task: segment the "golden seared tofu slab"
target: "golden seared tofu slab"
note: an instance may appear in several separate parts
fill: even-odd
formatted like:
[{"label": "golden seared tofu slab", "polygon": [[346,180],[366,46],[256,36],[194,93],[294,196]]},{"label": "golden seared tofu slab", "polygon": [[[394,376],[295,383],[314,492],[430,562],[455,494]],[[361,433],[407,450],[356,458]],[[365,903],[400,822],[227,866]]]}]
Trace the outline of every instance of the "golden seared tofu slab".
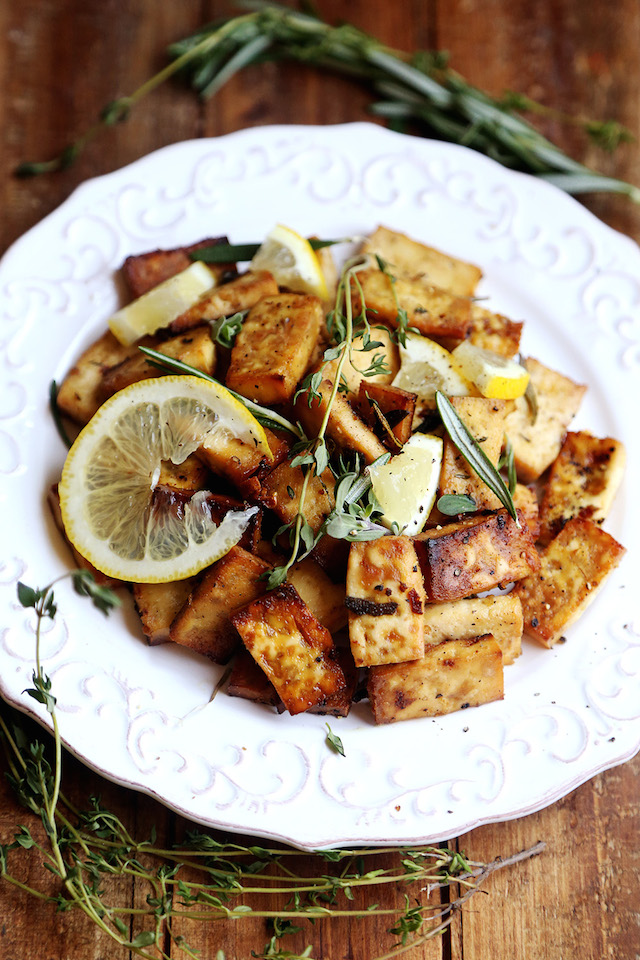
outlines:
[{"label": "golden seared tofu slab", "polygon": [[297,714],[322,703],[346,686],[344,674],[336,659],[331,634],[316,619],[291,585],[284,584],[232,615],[232,622],[239,633],[246,648],[270,680],[287,710],[292,714]]},{"label": "golden seared tofu slab", "polygon": [[580,407],[587,386],[579,384],[532,358],[526,358],[525,365],[530,374],[530,383],[536,398],[535,411],[524,396],[515,400],[515,408],[506,416],[505,431],[513,447],[518,479],[525,483],[533,483],[553,462],[559,453],[569,425]]},{"label": "golden seared tofu slab", "polygon": [[343,647],[335,646],[335,656],[344,674],[346,686],[342,689],[333,694],[317,705],[311,707],[308,713],[338,717],[345,717],[349,715],[358,684],[358,676],[359,672],[355,665],[350,649]]},{"label": "golden seared tofu slab", "polygon": [[[451,397],[450,400],[457,414],[493,465],[497,466],[499,460],[504,438],[506,415],[513,405],[513,401],[509,401],[479,397]],[[477,510],[495,510],[500,508],[502,502],[477,475],[447,435],[446,435],[440,479],[440,495],[468,495],[475,501]]]},{"label": "golden seared tofu slab", "polygon": [[[491,351],[507,358],[514,357],[518,352],[523,326],[523,322],[515,322],[504,316],[493,312],[473,302],[471,308],[471,325],[467,338],[474,345]],[[441,341],[442,345],[447,349],[451,351],[463,341],[447,338]]]},{"label": "golden seared tofu slab", "polygon": [[521,653],[521,643],[523,631],[523,615],[521,601],[512,591],[510,594],[458,600],[445,603],[426,604],[424,612],[424,629],[425,647],[436,645],[449,638],[467,639],[491,633],[500,645],[505,665],[512,664]]},{"label": "golden seared tofu slab", "polygon": [[349,611],[349,635],[352,654],[357,667],[412,660],[422,656],[424,652],[423,611],[425,596],[418,558],[411,540],[403,536],[386,536],[376,540],[352,543],[349,556],[346,586],[346,604]]},{"label": "golden seared tofu slab", "polygon": [[235,655],[226,691],[228,695],[275,707],[280,704],[280,699],[273,685],[266,675],[246,649],[242,648]]},{"label": "golden seared tofu slab", "polygon": [[191,577],[184,580],[158,584],[154,583],[150,584],[138,583],[133,584],[133,595],[136,608],[141,621],[143,631],[150,646],[170,641],[170,627],[176,616],[186,603],[194,586],[195,578]]},{"label": "golden seared tofu slab", "polygon": [[[158,250],[130,256],[124,261],[122,269],[124,278],[134,299],[139,297],[160,283],[171,278],[189,267],[193,261],[189,254],[203,248],[229,242],[225,236],[217,238],[208,238],[191,245],[167,250]],[[230,274],[235,274],[235,263],[225,264],[208,264],[214,282],[219,283]]]},{"label": "golden seared tofu slab", "polygon": [[471,326],[470,301],[465,298],[457,297],[440,288],[421,280],[408,280],[401,278],[393,278],[383,271],[376,269],[365,269],[358,272],[357,287],[354,280],[354,298],[360,308],[363,300],[372,323],[382,322],[394,328],[398,326],[398,310],[405,311],[408,318],[408,325],[416,329],[421,334],[428,337],[446,337],[465,338]]},{"label": "golden seared tofu slab", "polygon": [[218,663],[225,663],[239,646],[239,637],[230,619],[233,612],[265,593],[265,584],[262,577],[270,568],[269,564],[236,545],[228,553],[209,568],[173,621],[170,631],[170,639],[208,657]]},{"label": "golden seared tofu slab", "polygon": [[334,583],[323,569],[312,557],[308,556],[292,566],[288,573],[287,579],[296,590],[316,618],[324,626],[333,634],[347,626],[347,610],[345,606],[345,600],[346,592],[344,583]]},{"label": "golden seared tofu slab", "polygon": [[[342,393],[337,393],[331,404],[325,435],[336,443],[340,450],[359,453],[367,463],[371,463],[386,452],[386,448],[373,432],[365,423]],[[296,414],[309,436],[317,436],[329,406],[333,385],[330,380],[323,379],[317,388],[318,396],[312,397],[307,393],[299,394],[295,407]]]},{"label": "golden seared tofu slab", "polygon": [[226,283],[220,284],[172,322],[170,328],[175,334],[208,321],[213,321],[251,308],[264,297],[278,294],[278,287],[272,275],[267,271],[248,271],[248,272]]},{"label": "golden seared tofu slab", "polygon": [[61,412],[83,426],[91,419],[105,399],[103,391],[103,376],[108,369],[139,353],[137,345],[124,346],[119,343],[111,332],[107,332],[85,350],[66,376],[59,388],[57,396],[57,403]]},{"label": "golden seared tofu slab", "polygon": [[501,699],[503,698],[503,664],[500,643],[490,635],[461,640],[451,639],[427,648],[425,655],[419,660],[370,668],[368,680],[368,693],[375,720],[379,724],[422,717],[438,716]]},{"label": "golden seared tofu slab", "polygon": [[323,318],[322,304],[317,296],[295,293],[281,293],[261,299],[249,312],[235,340],[225,383],[231,389],[261,404],[286,404],[291,400],[298,384],[305,372],[319,336]]},{"label": "golden seared tofu slab", "polygon": [[441,602],[465,598],[520,579],[538,570],[540,562],[530,531],[523,516],[518,514],[520,527],[504,509],[488,516],[476,518],[470,521],[427,530],[413,539],[424,575],[427,597],[430,602]]},{"label": "golden seared tofu slab", "polygon": [[[287,460],[281,463],[264,477],[258,496],[261,503],[275,513],[283,523],[294,523],[300,509],[300,502],[304,481],[304,473],[300,466],[291,467],[291,461]],[[313,473],[308,483],[302,512],[305,520],[316,534],[335,505],[334,493],[335,481],[332,471],[327,468],[320,477]]]},{"label": "golden seared tofu slab", "polygon": [[230,434],[214,434],[207,438],[202,446],[198,448],[197,455],[214,473],[220,475],[233,484],[243,496],[256,495],[259,490],[262,477],[285,458],[290,448],[289,440],[265,427],[265,432],[270,451],[270,456],[266,456],[251,443],[245,442]]},{"label": "golden seared tofu slab", "polygon": [[522,602],[525,632],[546,647],[551,647],[562,638],[564,632],[584,611],[593,600],[608,576],[620,562],[626,549],[592,521],[576,518],[568,521],[560,532],[542,552],[540,570],[516,584],[514,591]]},{"label": "golden seared tofu slab", "polygon": [[411,279],[421,278],[459,297],[471,297],[482,276],[480,268],[414,240],[401,233],[380,225],[376,230],[364,243],[363,252],[372,255],[376,254],[388,263],[392,274]]},{"label": "golden seared tofu slab", "polygon": [[549,478],[540,507],[541,541],[547,543],[559,532],[567,521],[573,517],[579,517],[600,523],[606,518],[623,476],[626,459],[625,449],[622,443],[609,437],[598,438],[585,431],[567,434],[559,454],[551,468]]},{"label": "golden seared tofu slab", "polygon": [[[180,335],[155,344],[154,349],[167,356],[181,361],[209,375],[213,373],[215,362],[215,349],[209,326],[200,326]],[[106,398],[131,384],[144,379],[161,376],[162,372],[139,351],[103,373],[102,394]]]}]

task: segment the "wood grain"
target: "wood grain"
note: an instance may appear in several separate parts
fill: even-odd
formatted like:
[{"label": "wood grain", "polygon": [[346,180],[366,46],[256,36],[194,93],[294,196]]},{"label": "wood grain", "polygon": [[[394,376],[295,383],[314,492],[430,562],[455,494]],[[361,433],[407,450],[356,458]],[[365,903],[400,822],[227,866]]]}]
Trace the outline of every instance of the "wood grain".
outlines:
[{"label": "wood grain", "polygon": [[[20,182],[10,175],[19,161],[51,157],[93,121],[103,104],[134,89],[164,63],[164,48],[202,23],[233,11],[231,3],[203,0],[159,4],[156,0],[24,0],[19,4],[0,3],[0,121],[4,143],[0,159],[0,246],[2,250],[60,203],[83,180],[112,170],[170,142],[270,123],[334,123],[366,118],[370,95],[356,83],[295,64],[257,66],[242,72],[213,100],[203,105],[178,82],[157,90],[127,123],[100,135],[72,168],[53,176]],[[544,839],[548,846],[544,856],[493,876],[487,886],[490,896],[475,897],[443,938],[407,952],[407,960],[593,960],[634,958],[640,951],[638,918],[640,758],[599,776],[548,809],[516,821],[483,827],[453,841],[473,859],[483,860],[509,854]],[[319,13],[331,21],[349,20],[391,45],[408,50],[429,45],[450,51],[453,68],[493,93],[516,88],[556,110],[596,119],[616,118],[640,136],[640,6],[636,0],[619,0],[615,7],[576,0],[437,0],[390,3],[386,0],[319,0]],[[44,958],[48,960],[119,960],[111,943],[81,916],[61,914],[0,882],[0,959]],[[136,831],[146,832],[154,822],[164,842],[183,835],[189,825],[149,799],[105,783],[71,759],[66,759],[65,789],[77,800],[94,791]],[[312,956],[326,960],[371,960],[395,942],[385,932],[389,922],[369,919],[310,925],[284,945],[299,950],[312,943]],[[266,944],[269,934],[263,920],[246,924],[182,924],[177,929],[208,959],[223,949],[228,960],[243,960]],[[582,133],[550,115],[537,120],[545,132],[575,156],[609,174],[638,182],[640,178],[640,147],[632,142],[610,155],[591,145]],[[622,198],[588,197],[589,208],[611,225],[640,239],[640,211]],[[37,830],[4,783],[0,788],[0,842],[7,843],[20,822]],[[124,903],[141,904],[148,892],[127,882],[118,888],[106,878],[105,885]],[[23,876],[26,881],[40,881],[42,873],[34,858]],[[381,904],[402,899],[402,889],[380,895]],[[310,857],[306,869],[318,870]]]}]

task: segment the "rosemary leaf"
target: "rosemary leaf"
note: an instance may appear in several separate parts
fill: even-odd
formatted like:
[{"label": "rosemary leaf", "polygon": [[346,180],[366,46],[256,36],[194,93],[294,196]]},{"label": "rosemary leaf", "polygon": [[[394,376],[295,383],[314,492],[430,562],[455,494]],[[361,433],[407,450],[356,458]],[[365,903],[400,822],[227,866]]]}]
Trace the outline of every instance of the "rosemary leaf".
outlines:
[{"label": "rosemary leaf", "polygon": [[436,391],[436,404],[444,425],[451,440],[464,458],[478,476],[498,498],[505,507],[518,526],[520,526],[512,496],[497,470],[480,447],[456,412],[448,398],[442,392]]},{"label": "rosemary leaf", "polygon": [[71,448],[72,442],[67,433],[57,401],[58,391],[58,387],[56,381],[52,379],[49,389],[49,404],[51,413],[58,433],[61,439],[67,448]]},{"label": "rosemary leaf", "polygon": [[[197,249],[189,254],[191,260],[199,260],[209,263],[226,263],[250,261],[256,254],[261,244],[257,243],[231,244],[227,243],[223,243]],[[325,240],[314,238],[309,238],[309,243],[313,250],[317,250],[341,243],[347,240]]]}]

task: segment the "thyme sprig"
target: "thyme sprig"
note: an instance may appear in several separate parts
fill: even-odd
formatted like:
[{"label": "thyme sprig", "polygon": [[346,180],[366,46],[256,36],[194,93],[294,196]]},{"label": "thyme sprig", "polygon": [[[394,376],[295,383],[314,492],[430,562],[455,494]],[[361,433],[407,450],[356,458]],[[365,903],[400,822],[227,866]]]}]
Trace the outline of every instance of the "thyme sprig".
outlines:
[{"label": "thyme sprig", "polygon": [[[605,191],[623,194],[636,203],[640,203],[640,187],[598,173],[569,157],[520,116],[520,112],[541,113],[548,109],[519,94],[495,99],[473,86],[448,67],[445,56],[438,52],[417,51],[411,55],[391,48],[346,22],[334,28],[315,16],[271,3],[244,3],[252,12],[209,25],[169,47],[170,63],[127,96],[115,100],[104,108],[97,122],[50,161],[22,163],[15,173],[24,177],[67,168],[104,128],[126,121],[135,107],[153,90],[180,72],[202,98],[211,97],[234,75],[248,65],[270,61],[295,60],[303,64],[348,75],[368,86],[377,99],[370,109],[397,127],[409,121],[422,133],[471,147],[514,169],[523,170],[548,181],[570,193]],[[628,131],[614,122],[558,117],[581,127],[591,139],[609,149],[631,136]]]}]

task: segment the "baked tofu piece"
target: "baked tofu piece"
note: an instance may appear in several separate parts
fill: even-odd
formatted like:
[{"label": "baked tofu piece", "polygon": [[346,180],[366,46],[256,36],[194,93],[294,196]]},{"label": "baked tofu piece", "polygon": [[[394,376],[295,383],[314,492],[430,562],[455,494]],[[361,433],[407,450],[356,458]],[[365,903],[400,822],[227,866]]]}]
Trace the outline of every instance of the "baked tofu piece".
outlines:
[{"label": "baked tofu piece", "polygon": [[388,263],[392,274],[408,278],[421,278],[459,297],[471,297],[482,276],[481,270],[476,266],[460,260],[410,238],[400,233],[380,225],[363,246],[363,253],[376,254]]},{"label": "baked tofu piece", "polygon": [[137,345],[122,346],[109,330],[85,350],[66,376],[59,388],[57,396],[57,404],[61,412],[83,426],[91,419],[105,399],[103,391],[103,376],[108,369],[139,353]]},{"label": "baked tofu piece", "polygon": [[559,532],[567,521],[573,517],[579,517],[600,523],[606,518],[623,476],[626,458],[624,446],[617,440],[610,438],[597,438],[587,432],[570,433],[566,437],[559,454],[552,466],[540,508],[541,541],[547,543]]},{"label": "baked tofu piece", "polygon": [[[158,352],[179,360],[208,374],[212,375],[215,364],[215,349],[209,326],[201,326],[180,335],[158,343],[154,347]],[[131,356],[104,372],[102,383],[103,397],[108,397],[129,385],[144,379],[161,376],[163,372],[155,366],[138,350],[135,355]]]},{"label": "baked tofu piece", "polygon": [[179,465],[174,464],[169,460],[162,460],[160,467],[160,472],[157,485],[168,488],[176,493],[192,494],[199,490],[203,490],[207,488],[210,473],[206,466],[196,454],[192,454]]},{"label": "baked tofu piece", "polygon": [[[332,404],[325,435],[333,440],[340,449],[356,452],[362,456],[367,464],[371,463],[380,456],[386,453],[386,448],[359,416],[342,393],[337,393]],[[317,389],[320,399],[314,396],[309,403],[309,394],[305,393],[298,396],[295,407],[296,415],[302,424],[308,436],[317,436],[327,410],[333,386],[330,380],[323,379]]]},{"label": "baked tofu piece", "polygon": [[424,627],[425,649],[451,638],[462,640],[469,639],[486,634],[492,634],[501,646],[504,665],[512,664],[521,653],[521,642],[523,631],[523,619],[522,606],[519,598],[512,592],[505,595],[488,596],[483,598],[463,599],[446,603],[425,604],[424,613]]},{"label": "baked tofu piece", "polygon": [[538,410],[535,420],[525,397],[518,398],[515,402],[515,409],[506,416],[505,431],[513,447],[518,479],[525,483],[531,483],[538,479],[557,457],[570,423],[580,406],[586,387],[551,369],[546,367],[534,358],[527,358],[525,364],[530,374],[530,382],[535,392]]},{"label": "baked tofu piece", "polygon": [[232,280],[222,284],[206,294],[195,304],[171,323],[170,328],[172,332],[178,333],[207,321],[213,321],[232,314],[250,309],[264,297],[278,294],[278,287],[272,275],[267,271],[250,271]]},{"label": "baked tofu piece", "polygon": [[403,536],[385,536],[376,540],[351,543],[346,584],[346,605],[349,611],[349,634],[351,650],[357,667],[413,660],[422,656],[424,652],[423,610],[425,594],[417,555],[411,540]]},{"label": "baked tofu piece", "polygon": [[542,552],[539,571],[516,584],[514,591],[522,602],[525,632],[544,646],[550,647],[560,640],[567,628],[578,619],[595,596],[608,576],[619,563],[626,550],[618,542],[591,520],[575,518],[568,521],[559,533]]},{"label": "baked tofu piece", "polygon": [[300,713],[323,702],[346,686],[344,674],[335,657],[335,651],[330,632],[319,623],[291,585],[285,583],[232,615],[232,622],[239,633],[246,648],[270,680],[287,710],[292,714]]},{"label": "baked tofu piece", "polygon": [[[499,400],[480,397],[451,397],[450,400],[456,412],[492,463],[497,466],[503,444],[506,414],[512,407],[512,401]],[[475,501],[477,510],[493,510],[501,508],[501,501],[477,475],[448,436],[445,436],[443,459],[440,477],[440,495],[468,495]]]},{"label": "baked tofu piece", "polygon": [[400,388],[390,385],[369,382],[365,380],[360,383],[358,398],[358,408],[361,416],[382,442],[392,452],[397,452],[398,448],[408,441],[411,435],[417,399],[416,395]]},{"label": "baked tofu piece", "polygon": [[202,579],[173,621],[170,630],[170,639],[206,656],[218,663],[226,663],[239,645],[238,635],[230,620],[231,613],[265,593],[265,583],[261,578],[270,568],[269,564],[236,545],[223,557],[207,569]]},{"label": "baked tofu piece", "polygon": [[308,713],[327,716],[342,717],[348,716],[352,705],[358,684],[358,670],[354,663],[350,649],[336,646],[335,651],[335,656],[344,674],[346,687],[333,694],[317,705],[311,707]]},{"label": "baked tofu piece", "polygon": [[260,478],[288,455],[290,447],[288,440],[266,428],[265,431],[270,450],[270,456],[266,456],[251,443],[228,434],[216,433],[207,438],[202,446],[198,448],[197,455],[213,472],[226,478],[245,496],[255,496],[260,488]]},{"label": "baked tofu piece", "polygon": [[462,640],[450,639],[428,648],[423,658],[406,663],[372,667],[368,679],[368,693],[376,724],[417,718],[443,715],[503,698],[503,672],[501,645],[490,635]]},{"label": "baked tofu piece", "polygon": [[187,601],[195,583],[195,578],[191,577],[184,580],[162,583],[133,583],[133,595],[136,608],[141,621],[143,631],[150,645],[157,645],[170,640],[170,626],[178,613]]},{"label": "baked tofu piece", "polygon": [[238,334],[232,349],[226,384],[229,388],[261,404],[276,405],[288,403],[292,398],[298,382],[302,379],[319,336],[323,317],[322,303],[318,297],[296,293],[280,293],[262,299],[251,309]]},{"label": "baked tofu piece", "polygon": [[[493,312],[473,302],[471,308],[471,326],[467,339],[476,346],[493,352],[508,358],[514,357],[518,353],[523,324],[522,322],[515,322],[502,315]],[[463,341],[447,338],[440,341],[445,348],[451,351]]]},{"label": "baked tofu piece", "polygon": [[253,702],[273,706],[280,705],[280,699],[273,685],[266,675],[246,649],[242,648],[237,653],[234,659],[226,691],[228,695],[248,700]]},{"label": "baked tofu piece", "polygon": [[333,634],[347,626],[347,611],[345,605],[346,585],[332,582],[328,575],[310,555],[292,566],[288,573],[287,580],[295,589],[317,620]]},{"label": "baked tofu piece", "polygon": [[[381,326],[371,326],[370,341],[381,345],[369,350],[363,350],[364,339],[362,335],[354,337],[352,348],[343,365],[341,375],[341,383],[349,400],[357,397],[361,383],[390,384],[400,369],[399,349],[389,329]],[[322,369],[323,377],[335,383],[339,359],[324,362]],[[375,363],[381,368],[381,372],[365,377],[363,372]],[[377,323],[372,317],[372,324]]]},{"label": "baked tofu piece", "polygon": [[[132,294],[132,298],[136,299],[157,285],[188,268],[193,262],[189,254],[202,248],[228,242],[226,237],[204,239],[191,245],[167,250],[158,250],[130,256],[124,261],[122,269],[124,278]],[[208,264],[215,282],[219,283],[235,274],[235,263]]]},{"label": "baked tofu piece", "polygon": [[538,540],[540,529],[539,507],[536,493],[534,489],[523,484],[517,483],[515,489],[512,499],[516,510],[521,512],[531,532],[534,541]]},{"label": "baked tofu piece", "polygon": [[428,602],[441,602],[465,598],[520,579],[538,571],[540,563],[530,531],[523,516],[519,514],[520,528],[505,509],[488,516],[425,531],[413,539],[424,575]]},{"label": "baked tofu piece", "polygon": [[393,328],[398,327],[398,309],[406,310],[408,318],[408,324],[426,337],[448,337],[465,338],[471,328],[470,301],[465,298],[456,297],[444,290],[421,280],[407,280],[399,277],[393,280],[384,272],[377,269],[365,269],[358,272],[358,286],[354,285],[354,299],[358,305],[356,309],[361,308],[363,299],[372,322],[382,322]]},{"label": "baked tofu piece", "polygon": [[[300,466],[292,467],[290,461],[284,461],[265,476],[258,496],[261,504],[274,511],[283,523],[293,523],[297,517],[305,474]],[[336,481],[328,468],[320,477],[314,474],[308,483],[303,510],[305,519],[316,534],[335,505],[333,493]]]}]

